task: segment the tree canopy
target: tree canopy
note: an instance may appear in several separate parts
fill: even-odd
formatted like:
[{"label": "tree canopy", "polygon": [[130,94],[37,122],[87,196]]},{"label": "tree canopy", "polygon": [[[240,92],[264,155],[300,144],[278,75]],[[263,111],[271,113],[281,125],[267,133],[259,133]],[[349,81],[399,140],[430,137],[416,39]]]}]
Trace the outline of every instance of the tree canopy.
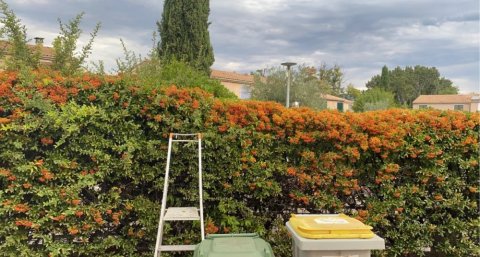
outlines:
[{"label": "tree canopy", "polygon": [[91,52],[94,39],[96,36],[100,27],[100,23],[97,23],[93,31],[90,35],[90,38],[88,42],[82,49],[81,53],[77,56],[76,52],[78,39],[80,38],[82,31],[80,28],[80,23],[84,13],[82,12],[72,19],[66,24],[62,23],[62,20],[58,19],[60,30],[60,35],[54,39],[53,44],[54,51],[55,53],[52,65],[53,69],[61,71],[65,75],[70,75],[76,72],[78,72]]},{"label": "tree canopy", "polygon": [[[303,65],[292,67],[291,71],[292,77],[290,91],[290,103],[299,102],[301,106],[307,106],[316,109],[322,109],[326,108],[326,102],[322,99],[321,95],[330,92],[330,87],[327,82],[318,78],[316,69]],[[274,101],[285,105],[286,97],[287,74],[285,67],[273,67],[266,70],[262,77],[258,73],[255,77],[255,82],[252,91],[252,99]]]},{"label": "tree canopy", "polygon": [[37,68],[39,64],[40,54],[40,48],[32,48],[28,46],[27,32],[26,28],[17,17],[13,11],[9,7],[5,1],[0,0],[0,9],[2,17],[0,17],[0,22],[3,26],[0,30],[0,37],[6,39],[8,43],[2,46],[5,49],[1,49],[2,53],[2,58],[6,55],[10,56],[5,59],[5,68],[11,70],[18,70],[22,68]]},{"label": "tree canopy", "polygon": [[389,92],[382,88],[372,88],[362,92],[357,97],[354,102],[352,109],[356,112],[370,111],[377,110],[381,110],[391,108],[395,106],[395,101],[393,93]]},{"label": "tree canopy", "polygon": [[416,99],[419,95],[442,94],[458,94],[458,88],[454,86],[450,80],[440,76],[439,71],[434,67],[427,67],[418,65],[413,67],[409,66],[404,68],[398,67],[390,71],[386,65],[382,69],[381,75],[375,75],[371,80],[367,82],[366,87],[370,89],[379,88],[393,93],[397,103],[404,106],[411,106],[414,99]]},{"label": "tree canopy", "polygon": [[210,9],[209,6],[209,0],[165,0],[161,23],[157,23],[160,35],[159,54],[162,61],[167,62],[174,60],[182,61],[187,63],[196,69],[206,74],[210,75],[210,67],[214,61],[213,49],[210,42],[210,38],[208,29],[209,25],[208,18]]},{"label": "tree canopy", "polygon": [[[3,26],[0,30],[0,37],[5,38],[7,43],[2,50],[2,57],[5,61],[5,68],[10,70],[33,69],[38,68],[40,64],[41,50],[42,44],[37,44],[34,48],[28,44],[30,40],[27,37],[27,29],[16,16],[14,12],[10,9],[5,1],[0,0],[0,14],[1,12],[0,22]],[[87,44],[84,46],[79,54],[76,52],[77,44],[82,32],[79,26],[84,13],[82,12],[65,24],[59,19],[60,31],[60,35],[55,38],[53,44],[54,56],[51,69],[61,71],[63,75],[71,75],[76,72],[80,71],[91,51],[94,39],[96,36],[100,27],[100,22],[96,25]]]}]

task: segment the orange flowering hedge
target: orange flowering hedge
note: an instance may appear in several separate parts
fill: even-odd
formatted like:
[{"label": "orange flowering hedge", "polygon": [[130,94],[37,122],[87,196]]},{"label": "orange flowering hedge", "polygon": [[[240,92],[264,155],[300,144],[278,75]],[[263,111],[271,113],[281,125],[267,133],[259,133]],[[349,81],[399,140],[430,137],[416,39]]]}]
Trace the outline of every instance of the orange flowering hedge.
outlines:
[{"label": "orange flowering hedge", "polygon": [[[478,187],[479,113],[397,110],[360,113],[317,112],[307,109],[287,109],[275,103],[250,101],[221,101],[198,89],[179,89],[173,86],[165,89],[145,90],[140,86],[127,85],[119,78],[87,75],[71,78],[64,78],[55,73],[42,71],[31,74],[0,73],[0,217],[0,252],[10,256],[151,256],[154,247],[165,165],[168,132],[204,132],[204,174],[206,229],[209,233],[258,232],[271,243],[277,256],[290,256],[290,240],[283,225],[289,214],[301,210],[317,213],[345,212],[373,226],[376,233],[385,238],[388,249],[377,255],[394,256],[412,256],[423,255],[422,247],[431,247],[433,253],[445,256],[472,256],[478,253]],[[172,173],[178,180],[172,187],[171,205],[188,206],[196,201],[195,179],[189,173],[195,173],[195,147],[175,147]],[[167,243],[190,243],[198,240],[195,228],[183,223],[167,225]]]}]

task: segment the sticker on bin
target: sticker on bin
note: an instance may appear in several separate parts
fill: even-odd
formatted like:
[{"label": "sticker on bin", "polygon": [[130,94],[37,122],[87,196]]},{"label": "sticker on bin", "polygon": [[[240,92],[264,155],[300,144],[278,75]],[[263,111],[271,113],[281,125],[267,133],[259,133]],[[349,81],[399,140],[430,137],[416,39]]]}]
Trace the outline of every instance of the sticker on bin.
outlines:
[{"label": "sticker on bin", "polygon": [[343,214],[335,215],[297,215],[293,214],[289,221],[292,227],[297,233],[299,235],[305,238],[316,239],[327,239],[350,238],[364,238],[366,239],[374,237],[374,233],[371,231],[372,227],[364,224],[358,220],[347,216]]},{"label": "sticker on bin", "polygon": [[341,218],[326,218],[320,219],[322,218],[317,218],[313,220],[319,224],[347,224],[350,223],[346,220]]}]

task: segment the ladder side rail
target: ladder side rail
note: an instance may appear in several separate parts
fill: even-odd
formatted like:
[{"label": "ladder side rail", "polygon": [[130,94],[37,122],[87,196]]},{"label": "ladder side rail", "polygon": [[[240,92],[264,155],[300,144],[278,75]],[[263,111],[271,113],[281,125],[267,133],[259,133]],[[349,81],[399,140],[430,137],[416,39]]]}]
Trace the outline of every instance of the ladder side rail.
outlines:
[{"label": "ladder side rail", "polygon": [[164,185],[162,197],[162,202],[160,216],[157,234],[157,237],[155,250],[154,257],[158,257],[161,244],[162,244],[163,230],[164,218],[167,201],[167,195],[169,179],[169,174],[170,164],[172,145],[172,140],[173,134],[170,134],[168,146],[167,161],[165,174],[164,181]]},{"label": "ladder side rail", "polygon": [[203,201],[203,190],[202,167],[202,150],[201,135],[199,132],[198,137],[198,150],[199,157],[198,161],[199,173],[199,204],[200,216],[201,236],[202,242],[204,239],[204,234],[205,236],[204,230]]}]

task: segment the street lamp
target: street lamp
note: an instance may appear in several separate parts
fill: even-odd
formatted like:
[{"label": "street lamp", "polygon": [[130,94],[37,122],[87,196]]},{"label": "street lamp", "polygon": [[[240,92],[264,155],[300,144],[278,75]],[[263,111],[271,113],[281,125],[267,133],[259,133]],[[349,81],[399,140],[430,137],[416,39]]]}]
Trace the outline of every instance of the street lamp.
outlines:
[{"label": "street lamp", "polygon": [[289,108],[290,93],[291,75],[291,71],[290,67],[296,65],[296,63],[290,62],[281,63],[281,65],[288,67],[287,68],[287,86],[286,103],[286,107]]}]

